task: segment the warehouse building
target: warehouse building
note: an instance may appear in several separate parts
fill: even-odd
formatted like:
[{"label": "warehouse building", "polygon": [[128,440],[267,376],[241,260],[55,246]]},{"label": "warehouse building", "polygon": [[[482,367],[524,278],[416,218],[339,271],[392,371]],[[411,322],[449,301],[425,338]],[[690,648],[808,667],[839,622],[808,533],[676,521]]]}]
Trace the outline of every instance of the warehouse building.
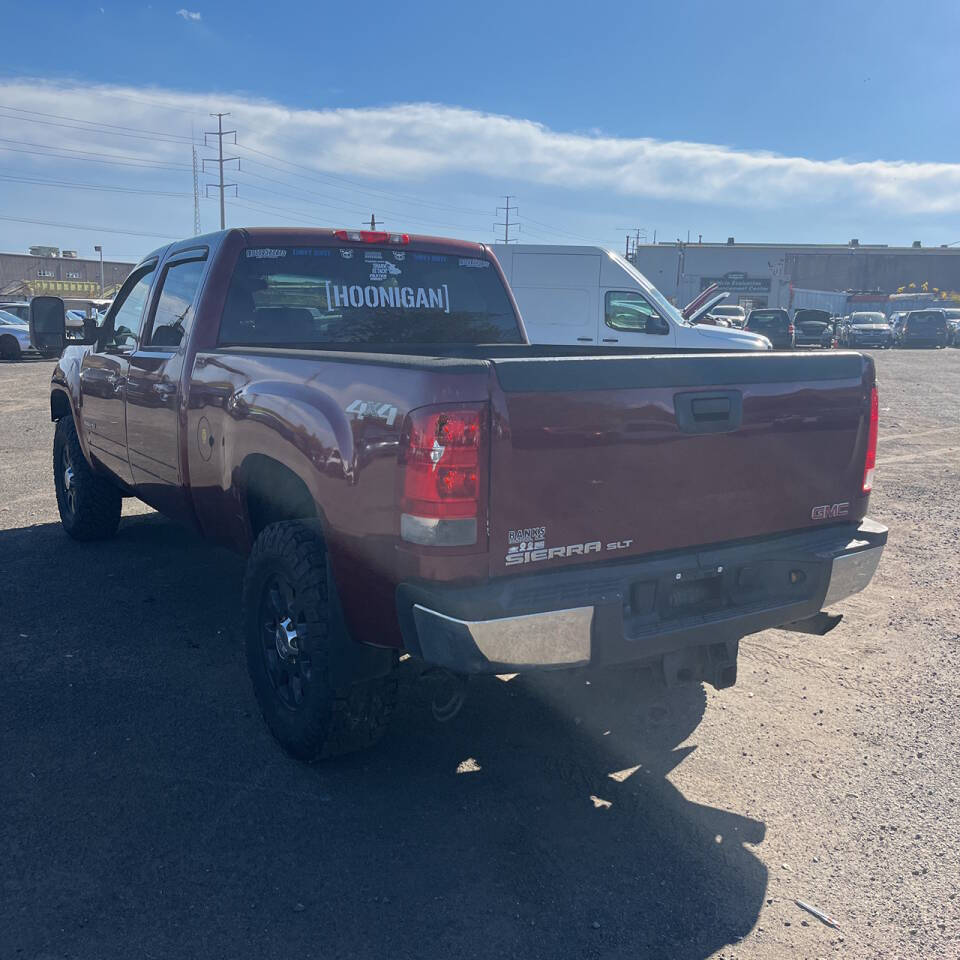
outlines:
[{"label": "warehouse building", "polygon": [[732,237],[725,243],[676,243],[638,244],[632,258],[639,270],[667,296],[679,304],[686,304],[715,281],[729,296],[728,302],[749,308],[766,306],[790,308],[795,289],[810,291],[839,291],[886,296],[914,290],[960,293],[960,247],[891,247],[884,245],[864,245],[853,239],[847,245],[739,244]]},{"label": "warehouse building", "polygon": [[62,250],[55,247],[32,247],[30,254],[0,253],[0,297],[12,300],[28,299],[33,296],[48,295],[70,298],[97,298],[112,295],[130,272],[135,264],[125,262],[106,260],[102,263],[103,290],[101,290],[101,261],[97,259],[82,259],[76,256],[76,251]]}]

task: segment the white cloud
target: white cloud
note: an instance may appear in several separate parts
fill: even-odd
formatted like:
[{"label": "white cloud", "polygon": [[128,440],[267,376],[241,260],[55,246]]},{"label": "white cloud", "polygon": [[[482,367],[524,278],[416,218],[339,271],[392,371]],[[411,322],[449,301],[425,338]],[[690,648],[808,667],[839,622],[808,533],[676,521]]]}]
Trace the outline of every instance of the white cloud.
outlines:
[{"label": "white cloud", "polygon": [[[850,211],[870,209],[894,216],[960,214],[960,163],[821,160],[687,141],[672,141],[556,131],[530,120],[431,103],[402,104],[358,109],[303,110],[253,98],[216,94],[188,94],[153,88],[132,88],[11,80],[0,82],[0,100],[23,108],[125,126],[189,133],[189,119],[207,124],[210,110],[229,111],[240,143],[327,173],[389,181],[426,182],[442,174],[465,181],[481,176],[515,184],[524,182],[627,198],[653,198],[723,207],[811,210],[819,206]],[[119,153],[170,154],[182,159],[182,146],[102,136],[102,149]],[[29,131],[33,140],[42,135],[61,145],[89,149],[91,137],[78,131],[39,126]]]},{"label": "white cloud", "polygon": [[191,21],[196,22],[201,20],[203,15],[198,11],[190,11],[184,8],[182,8],[177,11],[177,15],[187,21]]}]

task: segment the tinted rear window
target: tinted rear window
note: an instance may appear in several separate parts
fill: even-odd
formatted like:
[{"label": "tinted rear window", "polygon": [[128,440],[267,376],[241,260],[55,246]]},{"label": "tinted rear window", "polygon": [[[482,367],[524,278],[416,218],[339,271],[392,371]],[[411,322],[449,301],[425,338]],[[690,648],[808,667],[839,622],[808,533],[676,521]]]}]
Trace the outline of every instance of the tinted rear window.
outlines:
[{"label": "tinted rear window", "polygon": [[946,323],[943,313],[933,311],[910,314],[907,319],[907,324],[909,329],[922,330],[936,330],[945,327]]},{"label": "tinted rear window", "polygon": [[501,279],[487,259],[421,252],[398,247],[289,247],[249,248],[242,252],[231,281],[220,329],[220,343],[267,346],[280,345],[319,347],[358,344],[387,344],[520,343],[521,339],[517,321]]},{"label": "tinted rear window", "polygon": [[788,324],[788,319],[786,315],[778,311],[768,313],[752,312],[748,320],[747,325],[752,329],[762,331],[768,330],[775,331],[786,331]]}]

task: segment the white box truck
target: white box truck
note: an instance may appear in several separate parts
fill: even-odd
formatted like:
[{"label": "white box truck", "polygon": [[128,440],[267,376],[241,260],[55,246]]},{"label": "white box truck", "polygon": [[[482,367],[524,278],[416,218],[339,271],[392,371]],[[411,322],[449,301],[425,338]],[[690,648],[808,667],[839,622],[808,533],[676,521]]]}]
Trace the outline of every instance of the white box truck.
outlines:
[{"label": "white box truck", "polygon": [[558,344],[604,344],[637,347],[722,351],[771,349],[766,338],[746,331],[689,322],[634,266],[613,251],[591,246],[496,244],[492,246],[516,298],[530,340],[535,343]]}]

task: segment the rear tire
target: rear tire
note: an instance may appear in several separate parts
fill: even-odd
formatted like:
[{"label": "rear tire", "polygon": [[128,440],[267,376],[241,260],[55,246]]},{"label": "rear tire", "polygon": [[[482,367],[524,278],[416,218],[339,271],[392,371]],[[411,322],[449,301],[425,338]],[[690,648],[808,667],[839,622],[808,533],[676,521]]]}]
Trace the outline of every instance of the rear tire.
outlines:
[{"label": "rear tire", "polygon": [[397,684],[393,676],[351,683],[338,680],[335,666],[344,652],[336,644],[352,642],[334,636],[330,628],[329,590],[325,544],[318,521],[284,521],[267,526],[256,540],[248,561],[243,586],[243,612],[247,663],[253,689],[268,729],[285,751],[298,760],[308,763],[370,747],[382,737],[395,708]]},{"label": "rear tire", "polygon": [[55,489],[62,526],[72,538],[81,541],[108,539],[115,534],[121,517],[122,503],[122,492],[108,480],[94,472],[83,453],[72,416],[65,416],[57,422],[54,441],[53,460]]},{"label": "rear tire", "polygon": [[0,356],[3,360],[13,362],[19,361],[21,356],[21,349],[18,341],[12,336],[7,335],[0,338]]}]

